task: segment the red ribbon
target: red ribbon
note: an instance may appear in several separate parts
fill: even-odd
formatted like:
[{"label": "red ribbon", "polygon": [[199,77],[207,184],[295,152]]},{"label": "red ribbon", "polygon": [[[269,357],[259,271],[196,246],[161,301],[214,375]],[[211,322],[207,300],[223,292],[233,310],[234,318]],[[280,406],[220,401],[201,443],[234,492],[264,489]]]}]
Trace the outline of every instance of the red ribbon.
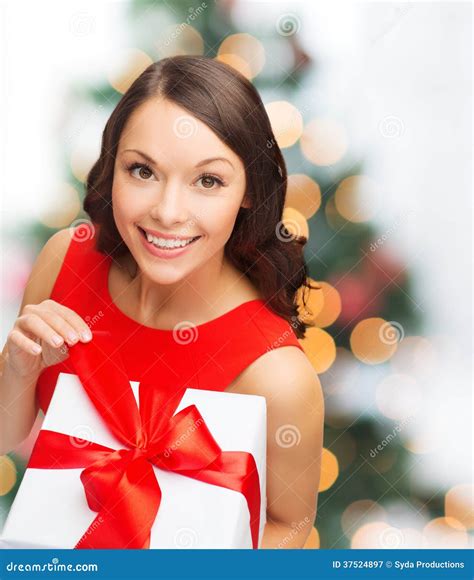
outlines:
[{"label": "red ribbon", "polygon": [[236,451],[222,451],[210,432],[196,406],[192,404],[173,416],[181,396],[168,397],[154,384],[143,382],[139,384],[139,408],[136,402],[120,356],[110,356],[114,351],[109,332],[96,331],[88,344],[79,343],[69,349],[69,359],[90,399],[113,435],[124,444],[125,448],[117,450],[83,439],[48,430],[40,430],[27,468],[58,469],[85,468],[80,475],[89,508],[99,513],[76,545],[75,549],[148,549],[150,544],[150,532],[161,503],[161,491],[152,465],[198,480],[242,493],[248,503],[253,549],[257,549],[260,518],[260,485],[258,471],[252,453]]}]

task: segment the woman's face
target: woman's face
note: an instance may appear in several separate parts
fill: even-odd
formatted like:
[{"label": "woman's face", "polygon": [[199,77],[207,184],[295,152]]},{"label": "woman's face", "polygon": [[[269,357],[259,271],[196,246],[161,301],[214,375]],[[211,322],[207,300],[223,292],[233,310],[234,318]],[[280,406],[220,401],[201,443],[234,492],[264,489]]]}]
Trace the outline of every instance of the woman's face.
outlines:
[{"label": "woman's face", "polygon": [[[115,162],[112,194],[114,218],[119,231],[141,270],[155,282],[161,284],[171,284],[179,281],[204,265],[214,256],[222,259],[225,244],[231,235],[239,208],[247,205],[244,196],[246,184],[244,167],[240,158],[216,136],[208,126],[174,103],[161,98],[154,98],[147,101],[133,112],[122,132]],[[147,238],[143,231],[157,235],[153,239]],[[177,238],[181,246],[176,248]]]}]

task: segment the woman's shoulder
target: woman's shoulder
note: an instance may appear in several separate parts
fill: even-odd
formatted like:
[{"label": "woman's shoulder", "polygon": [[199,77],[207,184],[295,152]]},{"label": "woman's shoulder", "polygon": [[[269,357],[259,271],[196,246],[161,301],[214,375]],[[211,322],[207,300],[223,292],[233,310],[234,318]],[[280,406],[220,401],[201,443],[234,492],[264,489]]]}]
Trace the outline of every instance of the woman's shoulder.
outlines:
[{"label": "woman's shoulder", "polygon": [[63,265],[64,260],[70,246],[71,240],[71,236],[68,229],[63,229],[52,235],[44,245],[37,256],[26,284],[23,299],[20,308],[20,313],[26,304],[37,304],[51,297],[56,282]]},{"label": "woman's shoulder", "polygon": [[62,229],[55,233],[48,241],[43,249],[52,260],[51,267],[54,271],[50,272],[51,276],[50,287],[50,298],[60,300],[65,291],[69,292],[78,285],[82,284],[97,268],[95,266],[105,258],[95,249],[95,236],[93,227],[88,224],[82,224]]},{"label": "woman's shoulder", "polygon": [[319,388],[320,384],[316,371],[302,349],[294,345],[287,345],[268,350],[251,363],[232,385],[228,390],[234,392],[241,392],[245,394],[254,394],[271,397],[277,392],[280,397],[291,396],[297,393],[299,397],[312,393],[313,389]]}]

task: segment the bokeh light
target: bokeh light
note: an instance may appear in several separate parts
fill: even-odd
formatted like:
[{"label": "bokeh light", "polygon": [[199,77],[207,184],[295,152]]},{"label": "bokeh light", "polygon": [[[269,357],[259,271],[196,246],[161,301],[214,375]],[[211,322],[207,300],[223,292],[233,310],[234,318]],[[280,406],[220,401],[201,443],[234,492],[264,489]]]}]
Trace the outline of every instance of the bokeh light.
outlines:
[{"label": "bokeh light", "polygon": [[335,205],[335,199],[332,195],[325,204],[324,211],[328,225],[339,235],[344,237],[349,236],[353,236],[360,227],[360,225],[345,219],[338,211]]},{"label": "bokeh light", "polygon": [[317,529],[313,526],[309,535],[304,545],[304,549],[319,549],[320,547],[320,539],[319,534]]},{"label": "bokeh light", "polygon": [[461,523],[466,529],[474,529],[474,486],[471,484],[458,484],[450,489],[445,496],[445,513],[447,517],[453,518]]},{"label": "bokeh light", "polygon": [[117,56],[112,66],[107,75],[110,85],[117,91],[122,94],[126,92],[133,82],[147,67],[153,63],[151,58],[141,50],[133,48],[122,52]]},{"label": "bokeh light", "polygon": [[327,166],[332,165],[341,160],[346,152],[348,146],[346,132],[343,125],[333,120],[324,118],[316,118],[311,121],[305,126],[300,141],[301,150],[304,157],[314,164],[320,166]]},{"label": "bokeh light", "polygon": [[323,281],[317,283],[322,287],[317,291],[322,293],[323,297],[323,305],[314,318],[315,325],[323,328],[331,325],[336,321],[341,311],[341,298],[339,293],[336,288],[327,282]]},{"label": "bokeh light", "polygon": [[288,177],[288,183],[285,207],[291,207],[299,211],[307,219],[311,218],[317,211],[321,204],[321,191],[319,186],[315,181],[305,174],[290,174]]},{"label": "bokeh light", "polygon": [[214,58],[219,61],[222,62],[232,67],[248,79],[252,79],[252,70],[248,62],[241,57],[235,54],[220,54]]},{"label": "bokeh light", "polygon": [[11,458],[6,455],[2,455],[4,456],[0,456],[0,496],[8,494],[12,489],[16,483],[17,477],[17,472],[16,467],[14,463]]},{"label": "bokeh light", "polygon": [[400,528],[389,524],[383,521],[375,521],[361,526],[355,533],[352,538],[351,545],[351,549],[413,549],[420,548],[422,543],[422,537],[419,531],[413,528],[409,527]]},{"label": "bokeh light", "polygon": [[49,228],[55,228],[60,229],[69,226],[72,221],[77,217],[81,209],[81,204],[77,190],[73,186],[68,183],[61,183],[57,189],[54,196],[55,201],[51,205],[52,207],[40,217],[40,221]]},{"label": "bokeh light", "polygon": [[295,106],[286,101],[275,101],[264,105],[269,118],[273,132],[279,147],[284,148],[294,145],[301,135],[303,130],[303,120],[301,114]]},{"label": "bokeh light", "polygon": [[397,349],[397,343],[393,337],[396,333],[396,329],[388,322],[381,318],[377,317],[361,320],[354,328],[350,336],[350,343],[352,351],[358,359],[367,364],[374,365],[387,361]]},{"label": "bokeh light", "polygon": [[347,538],[350,539],[358,528],[365,524],[377,521],[384,521],[386,518],[386,513],[383,507],[375,501],[368,499],[361,499],[353,502],[345,509],[341,517],[341,526]]},{"label": "bokeh light", "polygon": [[312,364],[317,373],[322,373],[329,369],[335,360],[336,352],[335,342],[331,335],[321,328],[315,327],[309,327],[306,331],[306,336],[302,339],[298,339],[303,348],[306,355]]},{"label": "bokeh light", "polygon": [[[228,55],[234,55],[247,64],[250,74],[247,78],[252,79],[259,74],[265,63],[265,51],[261,42],[253,36],[247,33],[238,33],[226,37],[219,47],[218,54],[219,61],[223,55],[227,55],[224,58],[228,59]],[[227,60],[228,64],[232,63]]]},{"label": "bokeh light", "polygon": [[[283,224],[293,237],[302,236],[309,238],[309,227],[306,219],[300,212],[293,208],[285,208],[283,211],[282,220]],[[285,239],[285,235],[282,233],[282,239]]]},{"label": "bokeh light", "polygon": [[377,185],[370,177],[363,175],[355,175],[343,179],[338,186],[334,198],[335,206],[339,214],[348,221],[357,223],[366,221],[374,217],[377,209],[378,191]]},{"label": "bokeh light", "polygon": [[432,549],[465,549],[468,545],[468,536],[465,528],[459,520],[451,517],[440,517],[434,519],[427,523],[423,530],[424,547]]},{"label": "bokeh light", "polygon": [[325,448],[324,447],[322,451],[321,462],[321,472],[319,488],[319,492],[325,491],[333,485],[337,478],[339,474],[339,468],[338,461],[336,457],[332,452]]}]

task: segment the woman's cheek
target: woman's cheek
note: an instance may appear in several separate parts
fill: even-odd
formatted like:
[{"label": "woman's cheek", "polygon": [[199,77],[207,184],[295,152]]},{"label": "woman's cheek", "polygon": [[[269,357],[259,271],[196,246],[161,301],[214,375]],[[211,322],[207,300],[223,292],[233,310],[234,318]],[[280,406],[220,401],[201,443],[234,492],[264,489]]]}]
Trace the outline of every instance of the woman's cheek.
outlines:
[{"label": "woman's cheek", "polygon": [[201,210],[202,219],[200,220],[207,236],[214,249],[218,249],[224,246],[231,236],[233,230],[240,205],[225,200],[226,203],[213,204],[213,207],[208,207],[206,212]]},{"label": "woman's cheek", "polygon": [[123,214],[140,215],[143,211],[147,209],[147,198],[144,194],[143,189],[141,192],[135,184],[122,183],[115,188],[114,189],[112,195],[114,209]]}]

